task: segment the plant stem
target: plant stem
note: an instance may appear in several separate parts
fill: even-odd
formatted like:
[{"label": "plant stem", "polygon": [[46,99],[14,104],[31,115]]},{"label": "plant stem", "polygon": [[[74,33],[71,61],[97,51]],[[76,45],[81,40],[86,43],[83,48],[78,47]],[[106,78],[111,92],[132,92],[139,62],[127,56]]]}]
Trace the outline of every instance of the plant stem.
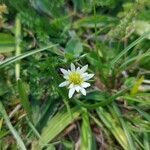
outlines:
[{"label": "plant stem", "polygon": [[[15,25],[16,26],[15,30],[16,28],[15,33],[16,47],[16,56],[20,55],[21,53],[21,49],[20,45],[21,41],[21,23],[19,18],[17,15]],[[15,68],[16,80],[20,79],[20,64],[18,61],[15,66]]]},{"label": "plant stem", "polygon": [[[94,26],[95,33],[95,37],[96,47],[96,51],[98,55],[98,51],[97,42],[98,44],[97,37],[97,23],[95,21],[95,28]],[[96,13],[95,0],[93,2],[93,7],[94,17],[96,21]]]},{"label": "plant stem", "polygon": [[17,142],[19,147],[20,147],[21,150],[27,150],[23,141],[20,136],[16,130],[12,125],[7,114],[5,109],[0,99],[0,112],[2,115],[6,123],[6,124],[8,127],[10,131],[13,135]]}]

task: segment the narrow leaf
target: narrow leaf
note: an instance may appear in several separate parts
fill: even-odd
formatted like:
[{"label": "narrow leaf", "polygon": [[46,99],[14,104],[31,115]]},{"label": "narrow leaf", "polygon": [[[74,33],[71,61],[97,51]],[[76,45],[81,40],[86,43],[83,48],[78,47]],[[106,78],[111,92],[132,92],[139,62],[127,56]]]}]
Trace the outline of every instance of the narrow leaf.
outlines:
[{"label": "narrow leaf", "polygon": [[142,83],[144,79],[143,75],[141,78],[136,81],[132,89],[131,90],[130,94],[133,95],[135,95],[138,91],[139,87]]},{"label": "narrow leaf", "polygon": [[17,82],[18,88],[18,90],[20,98],[21,103],[26,111],[29,117],[31,118],[31,109],[30,104],[28,98],[28,96],[26,92],[27,91],[25,87],[23,82],[22,82],[20,78]]},{"label": "narrow leaf", "polygon": [[57,135],[61,133],[66,127],[76,119],[78,118],[81,113],[81,109],[80,111],[79,107],[74,107],[76,108],[72,108],[71,111],[72,117],[69,115],[71,114],[67,112],[69,111],[61,111],[56,114],[52,119],[47,122],[47,124],[43,130],[41,134],[41,137],[39,143],[43,146],[44,146],[54,139]]},{"label": "narrow leaf", "polygon": [[84,109],[84,112],[82,114],[82,121],[81,136],[81,149],[84,150],[96,150],[95,144],[93,143],[95,143],[93,139],[94,139],[91,131],[90,123],[88,113],[86,109]]},{"label": "narrow leaf", "polygon": [[118,60],[124,55],[132,48],[139,43],[148,36],[149,36],[150,32],[147,32],[145,33],[136,40],[133,42],[122,51],[121,52],[121,53],[116,56],[112,61],[111,63],[113,66],[116,62],[117,63]]},{"label": "narrow leaf", "polygon": [[[0,63],[0,68],[2,68],[15,62],[22,59],[37,53],[45,50],[49,50],[51,48],[57,46],[55,45],[52,45],[42,48],[34,50],[29,52],[23,53],[18,56],[15,56],[7,59],[1,62]],[[53,52],[52,50],[51,52]]]},{"label": "narrow leaf", "polygon": [[18,133],[12,125],[7,114],[5,109],[1,101],[0,102],[0,111],[8,127],[13,135],[17,142],[19,147],[20,147],[21,150],[27,150],[24,144],[22,139],[21,138]]}]

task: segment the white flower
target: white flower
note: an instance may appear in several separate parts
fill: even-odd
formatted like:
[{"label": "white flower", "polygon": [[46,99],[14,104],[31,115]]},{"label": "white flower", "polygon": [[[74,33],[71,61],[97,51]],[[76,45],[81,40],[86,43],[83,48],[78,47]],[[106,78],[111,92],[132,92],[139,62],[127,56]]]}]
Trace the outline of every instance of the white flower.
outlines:
[{"label": "white flower", "polygon": [[74,64],[72,62],[71,65],[71,70],[66,70],[62,68],[60,69],[63,74],[64,79],[65,79],[67,80],[63,82],[58,86],[61,87],[68,86],[69,90],[69,95],[68,93],[69,98],[71,98],[75,92],[76,90],[76,92],[80,92],[84,95],[86,95],[86,90],[84,89],[90,86],[90,83],[86,82],[86,81],[90,79],[95,75],[93,74],[88,74],[86,71],[88,67],[88,65],[83,66],[80,70],[80,67],[79,67],[76,69]]}]

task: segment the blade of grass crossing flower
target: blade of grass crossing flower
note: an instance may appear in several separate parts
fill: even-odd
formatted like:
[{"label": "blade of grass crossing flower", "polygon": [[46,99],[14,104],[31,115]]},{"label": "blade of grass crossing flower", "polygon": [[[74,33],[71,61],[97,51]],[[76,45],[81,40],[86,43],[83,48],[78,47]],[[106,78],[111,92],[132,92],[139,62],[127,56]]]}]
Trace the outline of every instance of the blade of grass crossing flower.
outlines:
[{"label": "blade of grass crossing flower", "polygon": [[139,43],[150,34],[150,32],[147,32],[145,33],[136,40],[133,42],[127,47],[122,51],[121,52],[121,53],[116,56],[112,61],[112,63],[111,61],[112,66],[116,64],[120,58],[124,55],[132,48]]},{"label": "blade of grass crossing flower", "polygon": [[96,147],[93,135],[92,134],[90,124],[88,113],[86,109],[84,108],[83,107],[82,120],[81,135],[81,149],[84,150],[96,150]]},{"label": "blade of grass crossing flower", "polygon": [[27,113],[30,119],[31,119],[31,113],[32,113],[29,101],[28,96],[26,92],[27,91],[24,84],[20,78],[17,82],[18,90],[20,98],[20,101]]},{"label": "blade of grass crossing flower", "polygon": [[[41,48],[27,52],[21,54],[17,56],[14,56],[5,60],[1,62],[0,63],[0,68],[2,68],[15,62],[27,57],[35,54],[39,52],[41,52],[45,50],[50,50],[52,48],[57,46],[57,44],[53,45],[51,45]],[[50,51],[53,53],[56,53],[52,51]]]},{"label": "blade of grass crossing flower", "polygon": [[115,103],[111,104],[114,106],[110,108],[112,112],[113,110],[115,112],[117,116],[116,116],[120,122],[124,131],[125,134],[128,142],[128,146],[130,150],[135,150],[135,143],[134,145],[132,137],[130,133],[131,132],[126,123],[122,117],[121,113],[119,109],[116,105]]},{"label": "blade of grass crossing flower", "polygon": [[46,126],[45,127],[42,131],[40,140],[39,141],[40,145],[43,146],[44,146],[54,139],[59,134],[71,123],[78,118],[81,113],[81,109],[78,107],[74,107],[76,108],[71,108],[71,111],[72,117],[70,117],[70,113],[67,112],[69,111],[62,111],[58,112],[55,116],[48,121]]},{"label": "blade of grass crossing flower", "polygon": [[[21,49],[20,45],[21,41],[21,23],[19,18],[17,15],[16,20],[16,24],[15,22],[16,27],[15,32],[16,48],[16,56],[20,55],[21,53]],[[16,79],[17,81],[20,77],[20,64],[18,61],[15,66]]]},{"label": "blade of grass crossing flower", "polygon": [[24,144],[22,139],[21,138],[18,133],[12,125],[7,114],[5,109],[1,101],[0,102],[0,111],[6,123],[6,124],[13,135],[17,142],[17,143],[21,150],[27,150]]}]

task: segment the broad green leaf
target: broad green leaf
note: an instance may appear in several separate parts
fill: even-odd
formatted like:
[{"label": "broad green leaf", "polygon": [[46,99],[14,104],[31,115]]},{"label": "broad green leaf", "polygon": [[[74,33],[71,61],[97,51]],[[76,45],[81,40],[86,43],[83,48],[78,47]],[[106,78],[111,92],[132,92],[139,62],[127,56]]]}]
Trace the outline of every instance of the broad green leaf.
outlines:
[{"label": "broad green leaf", "polygon": [[92,2],[91,0],[72,0],[73,2],[74,9],[77,11],[87,12],[91,11],[92,7],[91,8]]},{"label": "broad green leaf", "polygon": [[74,57],[77,58],[75,57],[79,57],[83,50],[82,44],[79,38],[75,37],[72,37],[68,42],[66,46],[65,51],[67,57],[72,57],[70,58]]},{"label": "broad green leaf", "polygon": [[11,52],[15,50],[15,48],[14,44],[8,44],[2,45],[4,44],[0,44],[0,53],[7,53]]},{"label": "broad green leaf", "polygon": [[76,28],[83,27],[90,28],[94,28],[95,26],[96,23],[96,27],[109,26],[113,26],[111,25],[115,23],[115,19],[111,17],[106,16],[102,15],[104,16],[100,15],[95,15],[97,16],[91,16],[85,17],[81,19],[76,22],[75,21],[74,27]]},{"label": "broad green leaf", "polygon": [[41,146],[44,146],[50,142],[57,136],[71,123],[78,118],[81,113],[82,110],[78,107],[75,107],[70,110],[72,115],[70,117],[70,113],[67,112],[69,111],[60,111],[52,118],[48,121],[46,125],[42,131],[40,140],[39,141]]},{"label": "broad green leaf", "polygon": [[10,130],[17,142],[17,143],[21,150],[27,150],[24,143],[23,142],[23,141],[16,130],[15,129],[12,125],[7,114],[5,109],[1,101],[0,102],[0,112],[2,115],[6,123],[6,124]]},{"label": "broad green leaf", "polygon": [[11,52],[15,50],[15,38],[10,34],[4,33],[0,33],[0,53],[6,53]]},{"label": "broad green leaf", "polygon": [[5,33],[0,33],[0,44],[15,44],[15,39],[11,34]]}]

